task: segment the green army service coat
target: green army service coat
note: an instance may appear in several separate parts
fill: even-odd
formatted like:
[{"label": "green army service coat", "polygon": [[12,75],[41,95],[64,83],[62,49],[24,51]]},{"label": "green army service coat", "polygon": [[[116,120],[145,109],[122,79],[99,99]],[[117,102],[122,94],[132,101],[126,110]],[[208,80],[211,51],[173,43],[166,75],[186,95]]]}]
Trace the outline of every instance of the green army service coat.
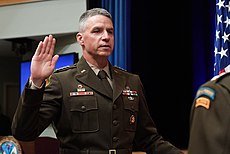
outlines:
[{"label": "green army service coat", "polygon": [[47,127],[52,122],[57,137],[60,142],[60,154],[81,154],[85,153],[100,154],[108,153],[115,154],[129,154],[133,150],[144,151],[150,154],[182,154],[182,152],[168,142],[163,140],[162,136],[160,136],[150,115],[144,93],[143,86],[138,75],[133,74],[114,66],[110,65],[113,87],[113,98],[109,97],[103,87],[100,83],[98,78],[83,57],[75,64],[68,67],[56,70],[42,88],[34,90],[29,87],[29,80],[20,98],[18,106],[12,125],[13,136],[17,139],[24,141],[28,141],[35,140]]},{"label": "green army service coat", "polygon": [[188,154],[230,154],[230,115],[229,117],[230,109],[230,73],[226,73],[219,76],[214,77],[212,80],[208,81],[200,86],[198,90],[191,108],[190,123],[190,133],[188,150]]}]

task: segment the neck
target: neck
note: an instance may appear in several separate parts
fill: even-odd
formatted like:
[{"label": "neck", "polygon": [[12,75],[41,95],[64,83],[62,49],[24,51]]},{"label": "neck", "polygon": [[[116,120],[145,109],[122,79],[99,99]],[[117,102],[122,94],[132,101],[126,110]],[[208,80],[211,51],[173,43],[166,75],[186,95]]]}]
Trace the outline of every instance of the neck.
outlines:
[{"label": "neck", "polygon": [[91,57],[84,55],[82,56],[84,57],[86,61],[100,69],[106,67],[104,66],[108,65],[108,61],[107,57],[105,57],[99,56],[95,58],[96,57]]}]

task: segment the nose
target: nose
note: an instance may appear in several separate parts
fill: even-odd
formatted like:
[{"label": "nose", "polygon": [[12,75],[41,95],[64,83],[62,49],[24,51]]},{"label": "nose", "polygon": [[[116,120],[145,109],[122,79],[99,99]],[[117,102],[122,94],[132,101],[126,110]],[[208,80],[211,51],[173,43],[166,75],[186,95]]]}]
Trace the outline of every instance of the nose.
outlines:
[{"label": "nose", "polygon": [[103,39],[109,39],[109,33],[106,31],[105,30],[102,36]]}]

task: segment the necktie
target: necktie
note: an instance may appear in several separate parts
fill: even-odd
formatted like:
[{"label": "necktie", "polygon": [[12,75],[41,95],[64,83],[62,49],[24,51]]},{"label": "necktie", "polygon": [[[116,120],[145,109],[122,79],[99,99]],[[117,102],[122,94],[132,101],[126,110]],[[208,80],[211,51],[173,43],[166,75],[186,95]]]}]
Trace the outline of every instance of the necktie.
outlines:
[{"label": "necktie", "polygon": [[106,77],[107,75],[105,71],[104,70],[100,70],[98,74],[99,79],[103,82],[102,83],[109,95],[111,98],[113,95],[113,91],[111,86],[108,81]]}]

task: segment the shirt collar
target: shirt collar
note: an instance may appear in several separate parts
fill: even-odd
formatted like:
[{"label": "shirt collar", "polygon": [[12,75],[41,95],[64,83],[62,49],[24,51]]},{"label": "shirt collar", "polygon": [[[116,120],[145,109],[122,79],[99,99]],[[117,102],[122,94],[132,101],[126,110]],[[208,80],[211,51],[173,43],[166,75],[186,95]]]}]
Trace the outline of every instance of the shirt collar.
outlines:
[{"label": "shirt collar", "polygon": [[100,70],[104,70],[107,74],[110,79],[111,79],[111,73],[110,75],[109,65],[107,64],[104,68],[100,69],[98,68],[94,65],[88,62],[87,62],[91,68],[95,73],[97,76]]}]

